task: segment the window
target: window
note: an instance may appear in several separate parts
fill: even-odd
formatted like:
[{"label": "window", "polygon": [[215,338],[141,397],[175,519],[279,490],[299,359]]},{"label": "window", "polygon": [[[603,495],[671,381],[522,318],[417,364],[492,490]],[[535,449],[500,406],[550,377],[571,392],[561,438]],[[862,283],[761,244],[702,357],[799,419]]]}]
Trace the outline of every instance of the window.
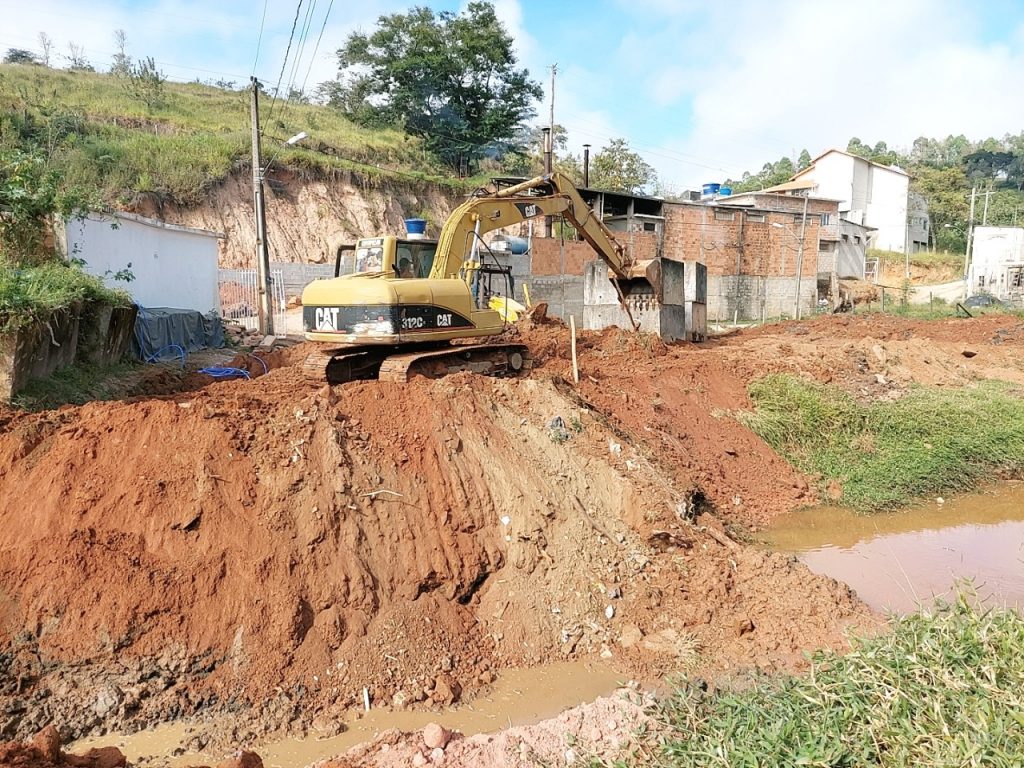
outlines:
[{"label": "window", "polygon": [[845,244],[849,242],[849,235],[847,234],[842,234],[842,240]]},{"label": "window", "polygon": [[985,286],[986,279],[984,274],[978,276],[978,287],[983,290]]},{"label": "window", "polygon": [[855,235],[854,238],[854,244],[858,245],[861,244],[861,237]]},{"label": "window", "polygon": [[643,231],[648,232],[657,232],[657,225],[652,222],[643,222]]},{"label": "window", "polygon": [[721,221],[733,221],[735,216],[734,212],[729,211],[715,210],[715,219]]},{"label": "window", "polygon": [[830,225],[831,221],[831,217],[829,213],[821,213],[820,216],[820,225],[825,226]]},{"label": "window", "polygon": [[746,215],[746,221],[753,223],[764,223],[766,220],[765,214],[761,213],[747,212]]},{"label": "window", "polygon": [[1017,268],[1009,268],[1009,283],[1010,287],[1018,289],[1024,287],[1024,268],[1017,267]]}]

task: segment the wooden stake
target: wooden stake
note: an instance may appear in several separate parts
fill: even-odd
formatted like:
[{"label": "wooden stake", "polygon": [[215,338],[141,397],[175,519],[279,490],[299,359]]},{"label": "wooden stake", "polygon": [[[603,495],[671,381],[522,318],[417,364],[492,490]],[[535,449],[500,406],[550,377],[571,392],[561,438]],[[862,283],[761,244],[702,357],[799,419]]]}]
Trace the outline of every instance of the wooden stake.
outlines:
[{"label": "wooden stake", "polygon": [[577,357],[576,334],[576,329],[574,316],[570,314],[571,342],[571,347],[573,370],[573,375],[574,383],[578,385],[579,381],[579,373]]}]

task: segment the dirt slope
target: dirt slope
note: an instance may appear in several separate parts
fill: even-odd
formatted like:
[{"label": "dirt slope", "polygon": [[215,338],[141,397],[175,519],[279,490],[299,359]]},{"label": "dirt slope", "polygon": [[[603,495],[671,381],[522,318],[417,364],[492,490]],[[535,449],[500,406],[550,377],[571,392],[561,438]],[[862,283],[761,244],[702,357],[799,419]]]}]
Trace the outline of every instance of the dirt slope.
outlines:
[{"label": "dirt slope", "polygon": [[1004,317],[953,325],[830,319],[765,329],[704,346],[662,346],[615,330],[581,337],[581,385],[570,386],[569,337],[561,325],[539,325],[524,332],[537,365],[530,377],[504,381],[465,374],[398,385],[366,381],[332,388],[303,382],[298,367],[286,364],[250,382],[217,383],[195,393],[0,417],[0,689],[3,737],[28,736],[50,721],[65,724],[65,738],[211,709],[253,714],[258,728],[302,728],[360,703],[364,686],[375,705],[446,704],[490,681],[493,669],[582,654],[609,655],[637,677],[678,669],[799,666],[803,649],[839,642],[848,622],[871,622],[845,587],[812,575],[786,558],[745,547],[729,535],[814,498],[808,483],[727,413],[746,406],[745,384],[770,370],[793,370],[865,391],[940,370],[937,383],[962,383],[981,376],[1019,374],[1019,324]]},{"label": "dirt slope", "polygon": [[[366,182],[349,173],[339,173],[329,177],[307,179],[285,169],[274,170],[267,186],[268,240],[272,262],[333,263],[334,251],[341,242],[351,242],[355,237],[404,232],[404,218],[424,216],[435,224],[443,223],[459,198],[435,185],[389,181]],[[237,172],[211,192],[206,204],[191,209],[169,204],[156,206],[152,200],[141,199],[134,212],[173,223],[216,231],[227,236],[220,243],[220,267],[250,267],[254,264],[255,234],[251,177]]]}]

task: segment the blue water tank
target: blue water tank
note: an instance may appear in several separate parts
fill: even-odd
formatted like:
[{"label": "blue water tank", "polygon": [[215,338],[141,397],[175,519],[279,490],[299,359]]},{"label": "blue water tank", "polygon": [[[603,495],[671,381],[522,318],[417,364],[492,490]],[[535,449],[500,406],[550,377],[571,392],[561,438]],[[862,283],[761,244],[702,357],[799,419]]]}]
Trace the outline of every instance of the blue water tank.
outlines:
[{"label": "blue water tank", "polygon": [[526,253],[529,248],[529,242],[527,238],[512,236],[508,236],[505,238],[508,243],[509,251],[514,255],[521,255]]},{"label": "blue water tank", "polygon": [[725,186],[721,186],[718,192],[719,196],[730,196],[732,193],[732,188]]},{"label": "blue water tank", "polygon": [[427,221],[421,218],[410,218],[405,220],[405,224],[406,230],[409,235],[424,235],[426,231]]},{"label": "blue water tank", "polygon": [[702,195],[706,197],[710,197],[718,194],[721,185],[718,183],[709,183],[702,186]]}]

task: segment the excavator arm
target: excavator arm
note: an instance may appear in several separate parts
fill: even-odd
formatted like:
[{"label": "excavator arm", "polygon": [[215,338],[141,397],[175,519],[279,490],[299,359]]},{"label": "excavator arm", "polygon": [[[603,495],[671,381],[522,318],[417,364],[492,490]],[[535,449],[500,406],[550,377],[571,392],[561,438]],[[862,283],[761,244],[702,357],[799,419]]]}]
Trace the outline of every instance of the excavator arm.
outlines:
[{"label": "excavator arm", "polygon": [[535,178],[493,194],[471,198],[454,211],[443,228],[430,277],[439,279],[457,277],[465,264],[482,241],[482,235],[493,230],[539,216],[562,215],[576,228],[619,279],[631,279],[632,262],[622,245],[617,242],[611,232],[586,203],[570,180],[559,172]]}]

